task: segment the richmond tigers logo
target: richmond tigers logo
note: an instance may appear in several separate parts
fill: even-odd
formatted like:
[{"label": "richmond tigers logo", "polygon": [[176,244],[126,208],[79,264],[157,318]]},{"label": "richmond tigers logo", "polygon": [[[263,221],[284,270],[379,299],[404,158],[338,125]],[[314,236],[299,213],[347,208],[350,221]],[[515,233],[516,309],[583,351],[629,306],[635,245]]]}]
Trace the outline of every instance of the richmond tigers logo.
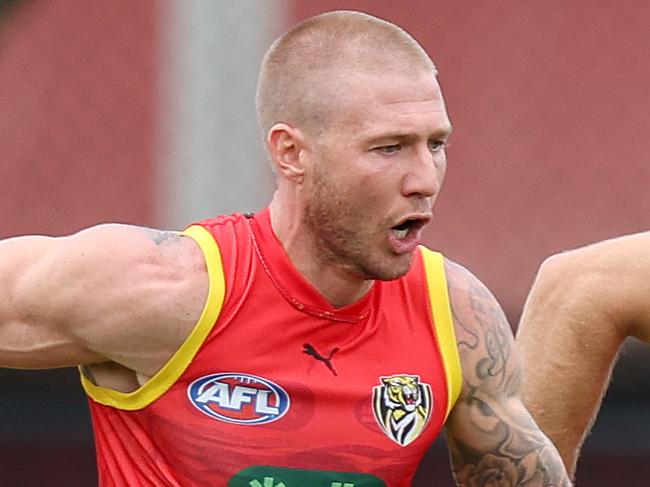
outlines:
[{"label": "richmond tigers logo", "polygon": [[415,440],[425,428],[431,415],[433,399],[430,385],[424,383],[420,383],[419,376],[402,374],[385,377],[380,377],[382,384],[373,388],[373,410],[376,420],[388,437],[400,445],[405,446]]}]

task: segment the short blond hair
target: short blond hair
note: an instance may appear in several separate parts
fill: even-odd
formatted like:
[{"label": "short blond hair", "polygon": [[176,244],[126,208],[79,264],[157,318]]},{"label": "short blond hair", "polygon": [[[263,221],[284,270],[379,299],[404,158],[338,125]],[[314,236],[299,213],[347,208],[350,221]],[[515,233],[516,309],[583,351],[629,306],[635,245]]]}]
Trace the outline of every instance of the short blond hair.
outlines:
[{"label": "short blond hair", "polygon": [[267,52],[262,63],[256,95],[256,105],[259,124],[264,138],[274,124],[281,122],[300,127],[307,131],[319,131],[325,129],[330,114],[344,90],[346,77],[356,73],[380,75],[399,70],[400,74],[417,76],[424,71],[435,71],[434,63],[418,42],[403,29],[391,23],[364,13],[351,11],[332,11],[310,18],[296,25],[275,41]]}]

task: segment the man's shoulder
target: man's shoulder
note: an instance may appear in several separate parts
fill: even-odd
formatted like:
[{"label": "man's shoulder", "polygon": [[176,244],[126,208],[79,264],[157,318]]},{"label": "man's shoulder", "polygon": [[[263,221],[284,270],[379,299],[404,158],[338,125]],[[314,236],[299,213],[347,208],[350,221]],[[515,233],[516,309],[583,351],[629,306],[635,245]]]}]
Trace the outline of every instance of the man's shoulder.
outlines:
[{"label": "man's shoulder", "polygon": [[241,213],[223,214],[195,221],[187,226],[184,233],[196,236],[196,228],[202,228],[218,242],[220,247],[225,246],[229,248],[222,249],[228,251],[231,245],[237,246],[239,242],[248,241],[253,229],[252,228],[251,222],[265,217],[264,211],[256,213]]},{"label": "man's shoulder", "polygon": [[230,214],[222,214],[210,217],[199,219],[186,226],[187,229],[193,226],[199,226],[205,228],[209,231],[218,231],[218,229],[226,227],[234,227],[239,226],[246,221],[255,217],[256,213],[234,213]]},{"label": "man's shoulder", "polygon": [[451,284],[455,284],[460,279],[471,277],[476,279],[472,272],[464,266],[448,257],[442,250],[434,249],[424,245],[419,245],[419,255],[420,253],[424,265],[435,263],[435,265],[442,265],[448,282]]},{"label": "man's shoulder", "polygon": [[601,272],[626,270],[634,272],[636,270],[650,269],[650,231],[624,235],[596,242],[559,252],[547,258],[541,266],[545,273],[558,278],[571,277],[577,270],[583,275],[587,269],[601,270]]},{"label": "man's shoulder", "polygon": [[446,287],[449,299],[452,304],[454,300],[465,299],[472,293],[480,292],[493,298],[486,286],[467,268],[461,264],[451,259],[441,252],[424,246],[420,246],[418,255],[415,260],[411,269],[404,278],[420,282],[425,280],[429,285]]}]

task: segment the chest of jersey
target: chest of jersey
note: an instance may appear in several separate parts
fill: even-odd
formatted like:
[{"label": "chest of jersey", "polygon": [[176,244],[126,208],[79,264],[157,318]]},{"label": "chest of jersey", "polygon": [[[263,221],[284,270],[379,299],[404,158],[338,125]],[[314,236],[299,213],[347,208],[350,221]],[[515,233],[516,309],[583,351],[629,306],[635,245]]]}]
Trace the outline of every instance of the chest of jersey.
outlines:
[{"label": "chest of jersey", "polygon": [[[371,306],[368,315],[356,322],[342,322],[316,317],[298,310],[273,293],[272,288],[258,283],[246,298],[250,305],[229,309],[181,379],[161,398],[149,407],[154,417],[161,418],[160,430],[164,428],[171,416],[176,418],[173,434],[166,434],[170,451],[184,445],[183,455],[219,457],[217,470],[226,469],[232,477],[251,467],[275,466],[297,469],[372,474],[391,485],[397,485],[412,474],[420,459],[439,431],[443,421],[447,401],[443,373],[436,357],[433,336],[427,324],[417,320],[397,303],[388,303],[383,295],[372,298],[383,307]],[[206,476],[218,475],[207,460],[200,462]],[[260,308],[251,303],[265,303]]]},{"label": "chest of jersey", "polygon": [[148,450],[146,461],[158,479],[153,485],[312,486],[317,487],[408,486],[422,457],[442,428],[447,410],[447,388],[443,363],[431,322],[428,297],[421,262],[416,262],[410,278],[376,283],[367,296],[352,306],[336,311],[309,294],[316,292],[285,268],[280,277],[277,261],[265,254],[272,251],[252,233],[227,237],[215,230],[223,258],[226,294],[217,320],[178,379],[161,396],[141,410],[125,411],[95,404],[94,416],[125,425],[119,432],[124,451]]}]

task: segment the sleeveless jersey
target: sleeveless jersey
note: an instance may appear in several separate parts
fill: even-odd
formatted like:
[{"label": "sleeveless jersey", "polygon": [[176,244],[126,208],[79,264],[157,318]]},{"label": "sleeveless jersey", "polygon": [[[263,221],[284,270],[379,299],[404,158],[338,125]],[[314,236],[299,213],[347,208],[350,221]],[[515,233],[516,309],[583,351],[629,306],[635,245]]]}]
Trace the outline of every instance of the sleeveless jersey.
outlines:
[{"label": "sleeveless jersey", "polygon": [[460,366],[452,324],[442,256],[420,246],[409,273],[393,281],[377,281],[361,300],[343,308],[334,308],[295,269],[272,230],[268,208],[252,218],[237,214],[203,221],[188,228],[184,233],[196,241],[204,253],[209,277],[209,297],[197,325],[169,362],[145,385],[129,394],[96,386],[82,375],[92,414],[101,486],[365,487],[408,487],[424,454],[439,433],[460,389]]}]

